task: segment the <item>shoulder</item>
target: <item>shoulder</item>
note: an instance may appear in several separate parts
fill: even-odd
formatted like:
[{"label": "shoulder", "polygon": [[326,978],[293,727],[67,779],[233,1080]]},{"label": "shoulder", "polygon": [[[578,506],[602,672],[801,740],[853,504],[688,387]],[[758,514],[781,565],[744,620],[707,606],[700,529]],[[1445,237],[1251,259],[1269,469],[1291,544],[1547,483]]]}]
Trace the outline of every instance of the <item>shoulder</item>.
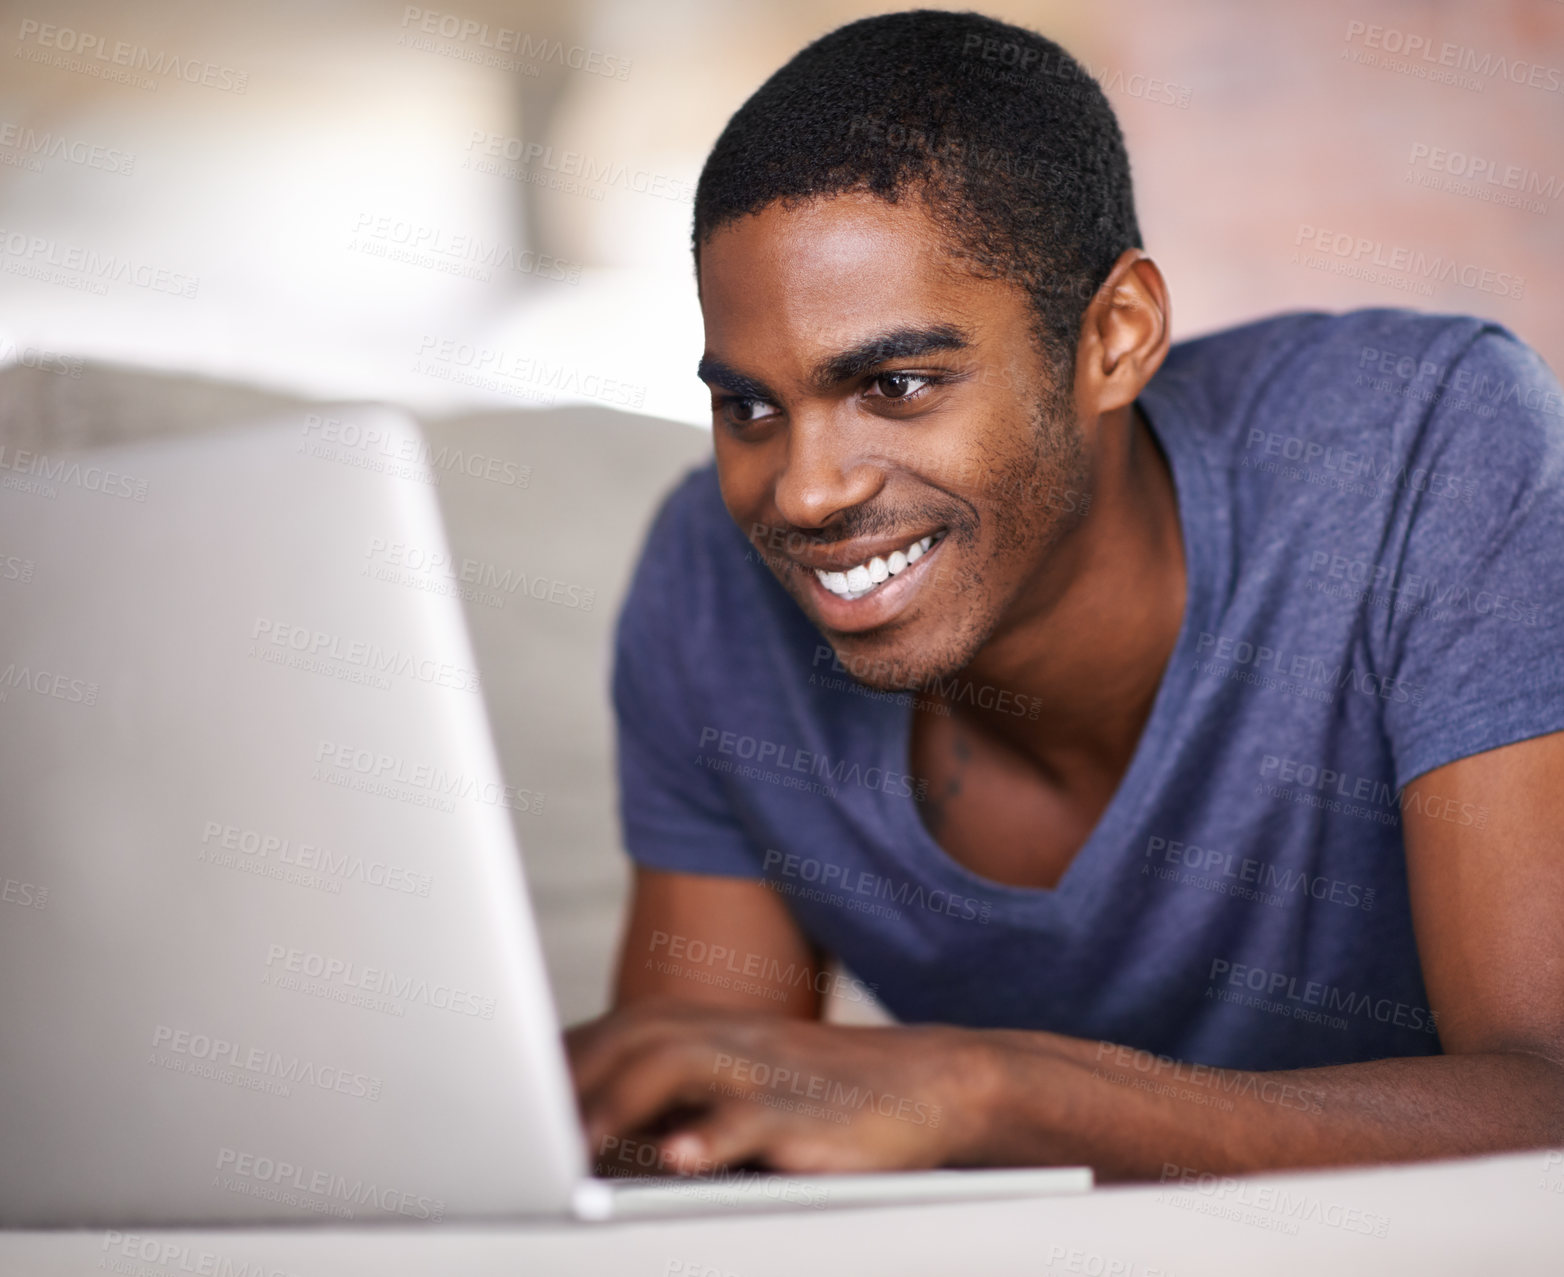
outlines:
[{"label": "shoulder", "polygon": [[731,523],[723,504],[714,461],[707,461],[684,474],[663,497],[653,517],[647,543],[668,540],[700,542],[724,531],[739,532]]},{"label": "shoulder", "polygon": [[1232,406],[1264,393],[1321,393],[1345,388],[1384,365],[1415,368],[1452,357],[1490,324],[1472,317],[1428,314],[1388,307],[1339,313],[1309,312],[1287,313],[1177,342],[1151,384],[1165,383],[1209,406]]},{"label": "shoulder", "polygon": [[762,554],[731,518],[723,501],[714,462],[705,463],[683,476],[664,497],[651,521],[620,620],[620,642],[639,640],[649,628],[675,638],[681,650],[711,655],[745,637],[754,626],[774,624],[778,610],[797,610],[765,564]]},{"label": "shoulder", "polygon": [[1422,435],[1458,431],[1473,439],[1502,420],[1512,445],[1533,450],[1545,445],[1564,417],[1556,380],[1541,359],[1503,326],[1479,318],[1384,308],[1329,314],[1315,312],[1286,314],[1176,343],[1145,392],[1154,404],[1160,396],[1178,400],[1185,424],[1218,450],[1286,449],[1290,440],[1305,436],[1352,445],[1355,440],[1394,451],[1413,450]]},{"label": "shoulder", "polygon": [[744,560],[744,539],[725,511],[713,463],[708,462],[689,471],[673,485],[657,507],[642,547],[624,607],[620,628],[658,625],[664,618],[708,612],[715,600],[709,595],[723,574],[720,568],[723,560]]}]

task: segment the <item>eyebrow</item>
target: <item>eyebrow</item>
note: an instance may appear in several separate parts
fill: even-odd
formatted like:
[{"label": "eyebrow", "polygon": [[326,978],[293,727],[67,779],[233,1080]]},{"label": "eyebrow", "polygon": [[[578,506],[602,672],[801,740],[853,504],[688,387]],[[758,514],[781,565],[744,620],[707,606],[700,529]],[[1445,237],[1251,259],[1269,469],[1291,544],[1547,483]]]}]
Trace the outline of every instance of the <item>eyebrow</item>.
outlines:
[{"label": "eyebrow", "polygon": [[697,377],[709,386],[722,389],[740,397],[774,403],[775,397],[772,391],[763,383],[737,371],[720,359],[710,355],[702,355],[697,368]]},{"label": "eyebrow", "polygon": [[953,325],[939,324],[926,327],[904,327],[871,337],[855,346],[830,357],[818,364],[809,379],[812,388],[823,393],[853,380],[883,363],[896,359],[914,358],[938,351],[966,349],[971,342],[968,334]]},{"label": "eyebrow", "polygon": [[[853,380],[883,363],[896,359],[913,358],[938,351],[967,349],[972,341],[964,330],[949,324],[938,324],[925,327],[903,327],[873,336],[818,363],[809,376],[810,387],[821,394]],[[774,403],[777,397],[764,383],[738,371],[715,356],[704,355],[698,364],[697,375],[706,384],[745,398]]]}]

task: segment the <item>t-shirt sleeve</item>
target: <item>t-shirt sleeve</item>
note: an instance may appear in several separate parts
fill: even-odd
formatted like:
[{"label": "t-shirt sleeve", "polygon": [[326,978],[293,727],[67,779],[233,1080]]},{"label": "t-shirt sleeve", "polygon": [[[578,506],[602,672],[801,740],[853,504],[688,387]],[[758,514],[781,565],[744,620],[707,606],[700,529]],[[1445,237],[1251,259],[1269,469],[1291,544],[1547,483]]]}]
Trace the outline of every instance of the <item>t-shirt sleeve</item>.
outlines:
[{"label": "t-shirt sleeve", "polygon": [[721,775],[705,768],[700,750],[702,725],[715,720],[701,711],[711,693],[700,681],[698,647],[712,635],[697,620],[706,610],[695,605],[699,573],[691,570],[703,554],[698,541],[697,475],[673,492],[654,521],[616,627],[612,681],[621,825],[626,848],[635,863],[662,870],[760,879],[760,853],[744,833]]},{"label": "t-shirt sleeve", "polygon": [[1381,632],[1385,726],[1395,761],[1397,785],[1459,758],[1564,729],[1564,422],[1564,398],[1557,380],[1536,354],[1501,328],[1485,327],[1453,361],[1408,384],[1435,400],[1408,460],[1402,498],[1387,534],[1393,541],[1382,561],[1395,564],[1393,579],[1382,583],[1394,601]]}]

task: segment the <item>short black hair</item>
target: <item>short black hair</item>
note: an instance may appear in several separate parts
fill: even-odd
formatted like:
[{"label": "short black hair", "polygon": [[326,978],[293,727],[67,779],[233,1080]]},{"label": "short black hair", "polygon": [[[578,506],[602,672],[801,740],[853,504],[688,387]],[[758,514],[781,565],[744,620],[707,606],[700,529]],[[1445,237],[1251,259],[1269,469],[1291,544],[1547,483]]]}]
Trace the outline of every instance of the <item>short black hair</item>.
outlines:
[{"label": "short black hair", "polygon": [[1031,296],[1041,350],[1061,373],[1073,370],[1075,346],[1086,305],[1124,249],[1141,246],[1126,150],[1114,112],[1093,76],[1057,44],[1031,31],[972,12],[918,10],[866,18],[840,27],[810,44],[772,75],[732,116],[706,160],[696,191],[692,240],[698,275],[701,246],[714,230],[776,202],[795,203],[861,190],[892,202],[914,190],[961,256],[982,274],[1017,283]]}]

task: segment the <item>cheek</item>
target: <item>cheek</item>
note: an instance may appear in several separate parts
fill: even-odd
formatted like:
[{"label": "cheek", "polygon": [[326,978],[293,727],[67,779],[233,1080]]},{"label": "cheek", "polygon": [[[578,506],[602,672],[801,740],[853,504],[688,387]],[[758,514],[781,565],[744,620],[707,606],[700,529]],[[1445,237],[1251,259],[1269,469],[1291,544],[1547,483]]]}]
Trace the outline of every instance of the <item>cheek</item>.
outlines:
[{"label": "cheek", "polygon": [[742,523],[762,505],[770,488],[770,483],[764,458],[757,450],[739,447],[715,437],[714,447],[720,488],[724,503],[733,519]]},{"label": "cheek", "polygon": [[983,511],[985,519],[1023,494],[1030,474],[1037,464],[1035,411],[1029,412],[1026,404],[1006,389],[995,387],[977,387],[978,392],[964,406],[954,427],[930,433],[928,464],[931,477]]}]

